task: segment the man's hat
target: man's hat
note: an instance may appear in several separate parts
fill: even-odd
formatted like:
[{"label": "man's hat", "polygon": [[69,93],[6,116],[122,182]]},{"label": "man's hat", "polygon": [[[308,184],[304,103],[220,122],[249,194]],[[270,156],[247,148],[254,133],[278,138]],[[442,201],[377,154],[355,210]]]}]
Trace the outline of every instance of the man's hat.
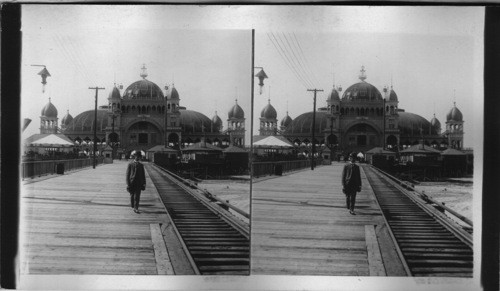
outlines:
[{"label": "man's hat", "polygon": [[141,150],[134,150],[131,154],[132,156],[141,157],[142,155]]},{"label": "man's hat", "polygon": [[352,152],[349,154],[349,158],[356,159],[357,158],[356,153]]}]

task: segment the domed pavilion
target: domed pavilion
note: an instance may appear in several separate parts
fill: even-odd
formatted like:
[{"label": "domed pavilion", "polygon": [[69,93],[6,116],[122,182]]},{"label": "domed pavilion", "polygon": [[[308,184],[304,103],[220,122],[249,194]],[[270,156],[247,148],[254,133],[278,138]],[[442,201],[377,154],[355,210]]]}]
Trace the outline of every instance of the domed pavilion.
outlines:
[{"label": "domed pavilion", "polygon": [[420,115],[408,112],[399,108],[399,98],[392,86],[389,88],[385,87],[381,90],[366,81],[367,77],[364,67],[362,66],[359,77],[360,81],[350,86],[341,94],[342,88],[333,86],[332,90],[327,94],[326,107],[318,108],[315,115],[314,140],[312,138],[313,112],[305,112],[293,119],[286,113],[281,122],[280,131],[265,131],[265,127],[277,118],[277,113],[270,103],[263,108],[261,114],[261,126],[260,135],[281,135],[300,148],[310,146],[313,142],[318,146],[328,148],[338,153],[347,152],[365,152],[373,148],[378,147],[395,150],[408,148],[416,144],[423,144],[438,149],[452,148],[461,149],[463,144],[463,115],[455,105],[446,116],[446,130],[441,133],[441,122],[434,116],[430,121]]},{"label": "domed pavilion", "polygon": [[74,117],[69,114],[69,110],[58,127],[57,110],[50,101],[42,110],[41,117],[41,133],[52,132],[58,132],[65,135],[84,151],[91,151],[95,128],[97,135],[97,144],[103,146],[111,144],[115,146],[119,152],[126,154],[139,149],[145,151],[158,145],[166,145],[176,149],[180,149],[199,142],[203,140],[207,143],[223,148],[231,145],[243,147],[245,143],[245,119],[243,109],[236,103],[228,113],[227,127],[224,131],[222,119],[216,115],[211,119],[202,113],[188,109],[180,105],[180,95],[175,86],[165,86],[164,90],[148,79],[146,67],[142,66],[141,79],[131,84],[122,91],[120,87],[115,84],[107,99],[109,105],[101,106],[97,109],[97,119],[93,108],[79,114]]}]

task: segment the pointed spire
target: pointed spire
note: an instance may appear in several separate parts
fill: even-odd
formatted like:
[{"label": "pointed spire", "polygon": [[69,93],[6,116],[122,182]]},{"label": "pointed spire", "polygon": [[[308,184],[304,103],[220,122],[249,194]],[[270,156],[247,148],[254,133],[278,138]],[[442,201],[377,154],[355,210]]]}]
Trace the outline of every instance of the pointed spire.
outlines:
[{"label": "pointed spire", "polygon": [[333,88],[335,88],[335,73],[333,69],[333,75],[332,73],[333,77]]},{"label": "pointed spire", "polygon": [[143,64],[142,71],[140,75],[144,80],[148,75],[147,70],[147,69],[145,65],[146,64]]},{"label": "pointed spire", "polygon": [[268,99],[268,104],[270,104],[270,100],[271,90],[271,86],[269,86]]},{"label": "pointed spire", "polygon": [[365,71],[366,73],[365,68],[363,64],[360,71],[359,79],[362,81],[364,81],[367,77],[365,73]]}]

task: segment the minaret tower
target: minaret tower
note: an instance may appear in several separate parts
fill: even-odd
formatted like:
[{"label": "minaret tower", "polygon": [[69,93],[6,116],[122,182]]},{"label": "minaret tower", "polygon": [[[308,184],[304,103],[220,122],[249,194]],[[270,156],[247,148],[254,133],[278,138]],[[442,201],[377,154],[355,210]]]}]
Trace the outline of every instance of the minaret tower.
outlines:
[{"label": "minaret tower", "polygon": [[236,104],[228,111],[228,132],[230,136],[230,143],[235,146],[244,147],[245,143],[245,123],[244,112],[242,108],[238,104],[237,99],[235,100]]},{"label": "minaret tower", "polygon": [[448,138],[448,146],[452,148],[460,150],[463,146],[463,139],[464,135],[463,126],[464,122],[463,120],[463,116],[460,110],[456,106],[456,102],[454,102],[454,105],[447,115],[446,120],[447,118],[446,125],[446,131]]},{"label": "minaret tower", "polygon": [[171,146],[175,148],[179,148],[181,143],[182,138],[180,122],[181,115],[179,110],[180,106],[180,100],[178,91],[176,89],[173,83],[170,89],[167,93],[166,96],[165,127],[165,146]]},{"label": "minaret tower", "polygon": [[107,141],[115,143],[121,140],[120,136],[122,136],[120,128],[121,126],[121,94],[119,90],[121,86],[116,87],[116,83],[114,83],[114,86],[108,97],[108,113],[107,111],[108,120],[106,130]]},{"label": "minaret tower", "polygon": [[268,104],[261,110],[260,125],[259,134],[262,136],[276,135],[277,133],[277,113],[275,109],[270,103],[270,87],[269,89],[269,93]]},{"label": "minaret tower", "polygon": [[40,133],[43,134],[52,133],[56,134],[58,130],[58,112],[56,108],[51,102],[51,98],[49,96],[49,101],[42,110],[41,112],[40,121]]},{"label": "minaret tower", "polygon": [[384,89],[384,120],[384,134],[384,145],[389,148],[393,148],[399,145],[400,136],[398,124],[399,119],[398,108],[399,101],[396,93],[393,88],[392,77],[391,78],[391,83],[390,90],[386,86]]},{"label": "minaret tower", "polygon": [[341,86],[335,87],[335,80],[333,80],[333,87],[331,92],[328,96],[327,100],[328,116],[327,126],[324,133],[325,135],[325,139],[329,145],[339,144],[340,138],[339,140],[340,134],[339,130],[340,128],[340,93],[342,90]]}]

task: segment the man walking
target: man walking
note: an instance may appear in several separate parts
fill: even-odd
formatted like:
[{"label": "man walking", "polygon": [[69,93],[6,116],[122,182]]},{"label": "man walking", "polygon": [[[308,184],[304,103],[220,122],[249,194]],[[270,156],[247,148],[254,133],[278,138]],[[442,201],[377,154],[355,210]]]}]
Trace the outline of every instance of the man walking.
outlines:
[{"label": "man walking", "polygon": [[126,176],[127,190],[130,194],[130,198],[131,206],[135,213],[139,213],[139,205],[141,190],[145,190],[146,183],[144,166],[140,161],[142,155],[140,149],[133,154],[134,158],[134,161],[130,162],[127,169]]},{"label": "man walking", "polygon": [[349,155],[349,161],[344,167],[342,175],[342,180],[343,192],[346,196],[346,201],[347,209],[349,209],[350,214],[355,215],[354,208],[355,206],[356,194],[361,191],[361,179],[359,166],[355,164],[356,158],[355,152]]}]

